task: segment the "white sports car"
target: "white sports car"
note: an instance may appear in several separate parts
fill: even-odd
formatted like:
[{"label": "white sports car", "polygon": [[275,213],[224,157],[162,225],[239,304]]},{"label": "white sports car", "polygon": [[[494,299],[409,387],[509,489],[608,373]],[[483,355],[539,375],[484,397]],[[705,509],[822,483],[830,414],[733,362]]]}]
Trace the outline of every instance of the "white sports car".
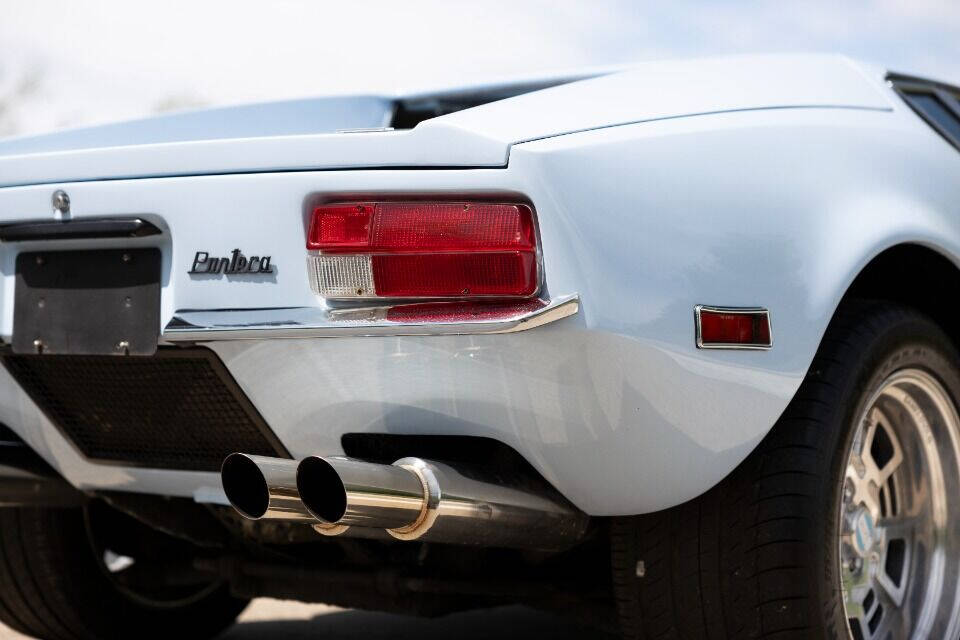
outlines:
[{"label": "white sports car", "polygon": [[202,111],[0,142],[0,620],[24,633],[50,639],[210,637],[229,625],[251,597],[271,596],[428,615],[513,602],[562,611],[629,638],[959,638],[960,634],[960,335],[960,89],[829,56],[799,55],[704,59],[409,95],[333,97]]}]

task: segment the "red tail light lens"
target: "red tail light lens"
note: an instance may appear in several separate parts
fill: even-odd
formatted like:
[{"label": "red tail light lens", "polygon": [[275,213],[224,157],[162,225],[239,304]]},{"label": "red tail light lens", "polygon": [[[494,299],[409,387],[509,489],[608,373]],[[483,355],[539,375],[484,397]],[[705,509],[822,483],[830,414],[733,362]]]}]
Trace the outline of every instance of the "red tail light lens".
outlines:
[{"label": "red tail light lens", "polygon": [[531,212],[525,205],[477,203],[415,203],[362,203],[329,205],[315,209],[308,240],[307,248],[330,252],[358,251],[363,252],[404,252],[533,250],[536,245]]},{"label": "red tail light lens", "polygon": [[405,255],[374,255],[372,264],[377,295],[391,297],[416,297],[527,296],[536,291],[536,262],[533,254],[525,252],[504,253]]},{"label": "red tail light lens", "polygon": [[369,233],[371,225],[373,205],[355,204],[342,204],[318,208],[314,212],[307,243],[309,249],[337,250],[366,249],[369,243]]},{"label": "red tail light lens", "polygon": [[531,210],[527,205],[477,202],[383,202],[379,203],[339,203],[318,207],[313,213],[306,246],[321,253],[312,257],[312,275],[318,294],[333,298],[386,297],[404,298],[489,297],[530,297],[538,290],[535,229]]}]

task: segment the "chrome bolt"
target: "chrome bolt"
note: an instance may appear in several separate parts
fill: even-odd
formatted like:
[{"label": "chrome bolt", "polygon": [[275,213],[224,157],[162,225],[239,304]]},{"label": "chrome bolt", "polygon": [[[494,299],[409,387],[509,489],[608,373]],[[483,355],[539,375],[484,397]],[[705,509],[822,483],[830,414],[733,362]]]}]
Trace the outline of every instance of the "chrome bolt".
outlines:
[{"label": "chrome bolt", "polygon": [[70,199],[67,193],[62,190],[56,190],[52,196],[52,203],[54,210],[63,214],[68,213],[70,209]]},{"label": "chrome bolt", "polygon": [[37,303],[38,308],[44,308],[45,306],[45,300],[44,298],[40,298]]},{"label": "chrome bolt", "polygon": [[641,578],[645,576],[645,564],[643,560],[639,560],[636,565],[635,573],[638,578]]},{"label": "chrome bolt", "polygon": [[45,346],[42,340],[38,338],[33,341],[33,345],[36,353],[41,354]]},{"label": "chrome bolt", "polygon": [[130,254],[126,253],[125,252],[122,256],[122,261],[125,263],[129,263],[132,259]]},{"label": "chrome bolt", "polygon": [[115,347],[115,350],[119,351],[125,354],[128,354],[130,345],[128,341],[124,340],[117,343]]},{"label": "chrome bolt", "polygon": [[132,300],[130,296],[124,298],[124,306],[128,308],[132,306]]},{"label": "chrome bolt", "polygon": [[45,261],[42,255],[37,255],[35,259],[36,264],[38,265],[42,265],[46,262]]}]

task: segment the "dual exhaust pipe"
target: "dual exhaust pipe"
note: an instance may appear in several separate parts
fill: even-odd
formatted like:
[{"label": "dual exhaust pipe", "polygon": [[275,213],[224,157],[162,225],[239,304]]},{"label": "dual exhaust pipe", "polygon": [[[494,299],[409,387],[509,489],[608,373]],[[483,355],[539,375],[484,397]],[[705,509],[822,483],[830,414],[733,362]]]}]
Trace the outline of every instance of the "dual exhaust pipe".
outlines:
[{"label": "dual exhaust pipe", "polygon": [[244,517],[255,520],[266,519],[310,523],[318,533],[328,536],[378,537],[460,544],[553,551],[568,548],[583,538],[590,518],[558,497],[469,477],[446,464],[414,458],[403,458],[391,464],[372,463],[341,456],[324,457],[312,456],[299,461],[234,453],[225,459],[220,474],[229,503]]}]

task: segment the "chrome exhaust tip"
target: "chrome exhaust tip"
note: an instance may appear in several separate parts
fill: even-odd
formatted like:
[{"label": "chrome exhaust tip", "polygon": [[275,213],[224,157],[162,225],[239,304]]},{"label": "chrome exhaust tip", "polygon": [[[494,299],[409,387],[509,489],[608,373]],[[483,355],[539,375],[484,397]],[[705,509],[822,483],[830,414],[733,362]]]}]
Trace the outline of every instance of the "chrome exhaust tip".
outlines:
[{"label": "chrome exhaust tip", "polygon": [[562,550],[580,541],[587,532],[590,518],[559,497],[469,478],[446,464],[414,458],[404,458],[392,464],[379,464],[338,456],[327,457],[311,456],[301,461],[297,471],[297,486],[304,508],[320,522],[314,528],[323,535],[357,535],[375,528],[395,539],[544,550]]},{"label": "chrome exhaust tip", "polygon": [[296,485],[297,461],[285,459],[234,453],[225,458],[221,468],[221,481],[227,498],[234,509],[244,517],[251,520],[269,519],[295,521],[312,521],[313,517],[306,509],[300,499]]},{"label": "chrome exhaust tip", "polygon": [[312,456],[301,461],[296,471],[296,483],[301,494],[301,499],[305,507],[316,519],[328,524],[335,523],[345,516],[347,507],[346,488],[335,470],[324,458]]},{"label": "chrome exhaust tip", "polygon": [[307,511],[322,523],[330,525],[369,527],[384,529],[406,527],[420,519],[424,510],[426,488],[417,475],[399,466],[375,464],[338,456],[327,457],[311,456],[302,460],[298,466],[296,482],[300,497]]},{"label": "chrome exhaust tip", "polygon": [[244,518],[307,522],[321,535],[389,539],[553,551],[565,550],[581,541],[589,530],[590,518],[548,487],[538,490],[509,483],[485,481],[473,473],[466,475],[444,463],[407,457],[390,464],[375,463],[339,456],[311,456],[299,461],[235,453],[225,458],[221,471],[222,486],[230,503]]}]

